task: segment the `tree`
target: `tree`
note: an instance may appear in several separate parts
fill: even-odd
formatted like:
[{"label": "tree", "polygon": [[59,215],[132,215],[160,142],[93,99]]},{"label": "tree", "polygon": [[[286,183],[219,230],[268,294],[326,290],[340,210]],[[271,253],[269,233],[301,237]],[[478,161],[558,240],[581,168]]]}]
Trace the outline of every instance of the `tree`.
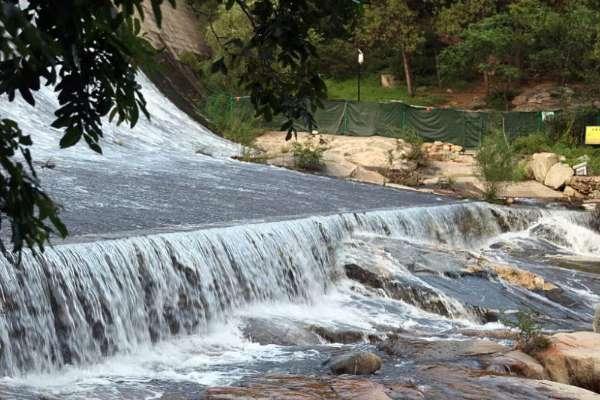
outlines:
[{"label": "tree", "polygon": [[[135,75],[138,68],[150,55],[149,45],[140,34],[140,18],[144,18],[142,0],[31,0],[24,2],[17,0],[0,0],[0,95],[6,95],[11,102],[18,95],[35,107],[34,93],[44,84],[55,88],[60,103],[53,126],[64,130],[60,147],[71,147],[83,139],[93,151],[101,152],[102,125],[101,118],[106,116],[119,122],[135,125],[141,113],[148,117],[143,97]],[[195,0],[201,3],[224,5],[228,11],[236,4],[241,9],[253,28],[249,39],[233,38],[226,43],[228,59],[222,58],[215,63],[215,70],[226,72],[229,66],[254,55],[248,69],[241,78],[249,92],[257,112],[268,119],[279,112],[289,118],[285,126],[290,136],[294,131],[294,120],[300,118],[313,122],[311,111],[325,94],[324,85],[317,72],[307,67],[316,55],[308,34],[315,29],[325,35],[335,35],[343,31],[346,24],[357,12],[358,0],[336,0],[324,2],[313,0]],[[12,250],[19,255],[23,247],[42,249],[52,234],[67,235],[67,230],[59,218],[59,208],[42,189],[35,173],[29,149],[31,138],[20,130],[15,122],[5,119],[0,121],[0,222],[10,221]],[[145,0],[151,4],[157,24],[161,24],[161,4],[168,3],[175,6],[175,0]],[[271,65],[274,61],[286,68],[284,77]]]},{"label": "tree", "polygon": [[413,77],[411,63],[411,57],[424,40],[424,31],[419,24],[417,12],[411,9],[405,0],[379,0],[371,2],[365,10],[363,26],[359,34],[361,40],[370,46],[386,46],[396,51],[401,55],[403,63],[407,90],[410,96],[414,96],[415,92],[413,84]]},{"label": "tree", "polygon": [[[597,27],[600,21],[600,14],[590,1],[575,0],[566,2],[535,0],[521,0],[509,2],[496,2],[495,7],[490,1],[486,12],[492,14],[483,18],[471,14],[463,9],[467,3],[488,2],[485,0],[464,0],[442,12],[439,19],[448,20],[452,14],[454,19],[472,21],[467,24],[452,25],[455,33],[460,32],[442,54],[442,66],[447,75],[463,76],[470,71],[476,71],[483,74],[488,94],[492,88],[506,95],[511,89],[512,83],[524,76],[543,76],[560,79],[564,84],[569,79],[583,79],[590,77],[597,80],[598,75],[597,54],[594,50],[599,38]],[[465,27],[460,31],[460,25]]]}]

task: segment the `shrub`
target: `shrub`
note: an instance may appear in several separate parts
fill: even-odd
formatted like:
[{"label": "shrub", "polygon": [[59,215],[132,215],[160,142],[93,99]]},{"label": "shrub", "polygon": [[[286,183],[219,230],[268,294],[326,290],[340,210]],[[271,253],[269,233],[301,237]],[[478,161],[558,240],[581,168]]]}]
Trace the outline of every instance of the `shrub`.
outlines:
[{"label": "shrub", "polygon": [[535,314],[530,311],[519,311],[516,316],[516,321],[508,320],[504,319],[502,322],[506,325],[518,330],[517,343],[517,348],[522,351],[528,354],[533,355],[546,349],[550,346],[551,342],[546,336],[542,334],[541,328],[535,319]]},{"label": "shrub", "polygon": [[547,134],[543,133],[533,133],[533,134],[518,137],[514,140],[512,145],[515,153],[523,155],[528,155],[541,152],[547,152],[552,150],[552,142]]},{"label": "shrub", "polygon": [[233,100],[231,96],[224,94],[220,94],[206,99],[202,111],[203,115],[214,124],[216,129],[227,139],[241,144],[247,146],[251,145],[254,140],[260,133],[258,119],[254,116],[254,112],[251,107],[239,102]]},{"label": "shrub", "polygon": [[322,156],[325,149],[321,147],[311,145],[310,143],[304,144],[296,142],[292,145],[292,152],[294,159],[295,167],[301,170],[310,171],[321,171],[323,168]]},{"label": "shrub", "polygon": [[395,138],[401,139],[405,142],[411,145],[411,149],[410,153],[405,156],[409,160],[415,161],[420,167],[426,164],[426,159],[425,155],[422,150],[422,147],[425,142],[422,136],[419,135],[414,129],[410,128],[400,128],[389,126],[387,129],[392,133]]},{"label": "shrub", "polygon": [[512,179],[513,181],[518,182],[524,181],[528,180],[532,178],[530,169],[529,169],[527,160],[522,160],[517,163],[517,164],[514,170],[513,169]]},{"label": "shrub", "polygon": [[486,182],[484,188],[483,195],[483,199],[488,202],[494,203],[498,201],[499,182]]},{"label": "shrub", "polygon": [[514,151],[505,139],[501,132],[495,131],[485,137],[476,157],[477,165],[480,175],[489,183],[496,183],[505,181],[509,181],[513,179],[513,168],[515,161]]}]

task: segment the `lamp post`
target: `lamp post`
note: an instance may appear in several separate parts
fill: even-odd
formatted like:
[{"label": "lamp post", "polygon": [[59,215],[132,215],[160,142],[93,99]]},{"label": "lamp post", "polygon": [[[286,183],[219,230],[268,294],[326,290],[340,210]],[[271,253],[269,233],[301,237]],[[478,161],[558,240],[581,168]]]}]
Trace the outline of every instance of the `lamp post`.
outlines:
[{"label": "lamp post", "polygon": [[364,54],[359,48],[358,50],[358,62],[359,66],[358,71],[358,101],[360,104],[361,96],[361,84],[362,66],[364,62]]}]

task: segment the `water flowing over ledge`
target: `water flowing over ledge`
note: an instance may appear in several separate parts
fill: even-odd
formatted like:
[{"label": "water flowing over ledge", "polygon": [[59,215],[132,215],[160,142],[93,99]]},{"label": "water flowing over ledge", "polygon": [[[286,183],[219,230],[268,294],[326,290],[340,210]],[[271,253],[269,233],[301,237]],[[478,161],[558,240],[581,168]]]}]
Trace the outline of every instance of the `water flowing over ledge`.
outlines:
[{"label": "water flowing over ledge", "polygon": [[14,375],[29,371],[51,371],[66,364],[92,363],[114,353],[131,351],[141,344],[159,341],[173,335],[200,333],[208,321],[225,319],[230,310],[255,302],[283,300],[294,302],[309,302],[314,295],[321,294],[333,285],[338,272],[334,269],[337,244],[354,232],[403,237],[469,247],[502,232],[522,230],[541,218],[544,211],[532,209],[514,209],[472,203],[435,207],[388,210],[315,217],[297,220],[156,235],[109,241],[58,246],[37,257],[26,254],[22,266],[17,269],[4,262],[0,267],[0,286],[2,298],[0,368],[3,374]]}]

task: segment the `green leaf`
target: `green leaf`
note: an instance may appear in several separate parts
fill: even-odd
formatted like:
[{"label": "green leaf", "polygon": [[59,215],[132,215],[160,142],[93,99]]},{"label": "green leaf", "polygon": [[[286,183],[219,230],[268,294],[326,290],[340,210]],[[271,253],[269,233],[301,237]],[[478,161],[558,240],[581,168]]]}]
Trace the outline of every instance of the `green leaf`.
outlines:
[{"label": "green leaf", "polygon": [[73,127],[69,127],[60,141],[60,147],[63,148],[67,148],[72,146],[76,144],[81,138],[82,134],[81,130],[78,129]]}]

